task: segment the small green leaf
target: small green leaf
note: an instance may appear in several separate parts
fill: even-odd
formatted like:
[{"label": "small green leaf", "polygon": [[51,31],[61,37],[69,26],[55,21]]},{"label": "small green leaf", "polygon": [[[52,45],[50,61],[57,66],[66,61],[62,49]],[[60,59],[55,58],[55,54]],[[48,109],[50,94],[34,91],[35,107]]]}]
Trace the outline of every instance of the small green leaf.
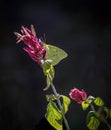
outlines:
[{"label": "small green leaf", "polygon": [[83,101],[81,105],[82,105],[82,109],[85,110],[89,107],[89,103],[88,103],[85,101]]},{"label": "small green leaf", "polygon": [[105,106],[104,110],[106,113],[106,118],[108,118],[108,116],[111,120],[111,109],[110,109],[106,107]]},{"label": "small green leaf", "polygon": [[54,68],[52,64],[50,64],[52,63],[48,61],[50,60],[45,60],[43,64],[42,65],[43,70],[45,77],[46,75],[46,80],[47,84],[45,88],[44,89],[45,92],[50,86],[52,80],[53,80],[55,72],[54,73]]},{"label": "small green leaf", "polygon": [[62,60],[68,56],[66,52],[60,48],[53,45],[45,44],[44,42],[44,49],[45,47],[47,51],[46,58],[47,59],[48,59],[52,60],[52,64],[53,66],[57,64]]},{"label": "small green leaf", "polygon": [[81,105],[82,105],[82,109],[85,110],[88,108],[94,99],[94,97],[90,96],[84,101],[83,101]]},{"label": "small green leaf", "polygon": [[54,74],[53,70],[54,72],[53,67],[51,63],[51,60],[45,60],[42,64],[43,71],[45,75],[48,75],[50,73],[52,78],[53,74],[54,76]]},{"label": "small green leaf", "polygon": [[100,121],[105,123],[105,117],[101,114],[99,112],[95,111],[94,114],[96,118]]},{"label": "small green leaf", "polygon": [[56,105],[53,101],[50,101],[48,105],[47,106],[47,112],[45,116],[47,120],[50,124],[52,126],[57,130],[62,130],[63,128],[62,123],[62,119],[63,121],[62,115]]},{"label": "small green leaf", "polygon": [[97,130],[100,124],[100,121],[96,118],[93,116],[91,116],[89,121],[87,125],[87,127],[91,130]]},{"label": "small green leaf", "polygon": [[56,96],[55,98],[54,94],[49,94],[51,95],[46,95],[46,97],[47,101],[51,101],[56,100]]},{"label": "small green leaf", "polygon": [[104,105],[104,103],[102,99],[100,97],[96,97],[94,101],[95,105],[99,106],[99,107]]},{"label": "small green leaf", "polygon": [[106,107],[104,107],[105,116],[106,120],[109,116],[109,109]]},{"label": "small green leaf", "polygon": [[89,111],[86,118],[86,122],[88,125],[90,118],[90,117],[94,116],[95,111]]},{"label": "small green leaf", "polygon": [[111,109],[109,109],[109,117],[111,120]]},{"label": "small green leaf", "polygon": [[63,108],[65,114],[68,110],[68,109],[70,102],[70,98],[66,97],[68,96],[61,95],[61,96],[63,100],[63,106],[62,104]]}]

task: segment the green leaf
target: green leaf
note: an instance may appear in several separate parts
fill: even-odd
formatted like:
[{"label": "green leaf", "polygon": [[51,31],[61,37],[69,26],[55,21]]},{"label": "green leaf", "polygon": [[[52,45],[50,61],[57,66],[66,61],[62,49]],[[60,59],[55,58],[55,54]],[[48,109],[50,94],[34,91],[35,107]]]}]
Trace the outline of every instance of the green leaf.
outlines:
[{"label": "green leaf", "polygon": [[53,66],[57,64],[62,60],[68,56],[66,52],[60,48],[53,45],[45,44],[44,42],[44,49],[45,47],[47,51],[46,55],[46,59],[48,59],[52,60],[52,64]]},{"label": "green leaf", "polygon": [[47,112],[45,116],[47,120],[50,124],[52,126],[57,130],[62,130],[63,128],[62,123],[62,119],[63,121],[62,115],[56,105],[53,101],[50,101],[48,105],[47,106]]},{"label": "green leaf", "polygon": [[70,102],[71,102],[69,97],[62,95],[61,96],[63,100],[63,106],[62,104],[63,108],[65,114],[68,110],[68,109]]},{"label": "green leaf", "polygon": [[96,97],[94,101],[95,105],[99,106],[99,107],[104,105],[104,103],[102,99],[100,97]]},{"label": "green leaf", "polygon": [[94,115],[96,115],[95,112],[96,111],[89,111],[87,115],[86,120],[87,127],[91,130],[97,130],[98,126],[99,128],[100,122],[96,116]]},{"label": "green leaf", "polygon": [[99,112],[95,112],[94,114],[96,118],[100,121],[104,123],[106,122],[105,119],[104,115],[100,114]]},{"label": "green leaf", "polygon": [[100,122],[96,117],[92,116],[91,115],[89,122],[88,121],[87,127],[91,130],[97,130],[100,124]]},{"label": "green leaf", "polygon": [[86,118],[86,123],[88,124],[91,116],[94,116],[95,111],[89,111]]},{"label": "green leaf", "polygon": [[82,105],[82,109],[85,110],[88,108],[93,101],[94,99],[94,97],[90,96],[84,101],[83,101],[81,105]]},{"label": "green leaf", "polygon": [[106,107],[104,107],[105,116],[106,120],[109,116],[109,109]]},{"label": "green leaf", "polygon": [[82,105],[82,109],[85,110],[89,107],[89,103],[88,103],[85,101],[83,101],[81,105]]},{"label": "green leaf", "polygon": [[48,75],[50,73],[52,77],[54,74],[54,72],[52,73],[49,72],[55,71],[53,69],[52,63],[51,65],[51,60],[45,60],[42,64],[43,71],[45,75]]},{"label": "green leaf", "polygon": [[108,116],[111,120],[111,109],[110,109],[106,107],[105,106],[104,110],[106,113],[106,118],[108,118]]},{"label": "green leaf", "polygon": [[109,117],[111,120],[111,109],[109,109]]},{"label": "green leaf", "polygon": [[51,95],[46,95],[46,97],[47,101],[51,101],[56,100],[56,98],[54,94],[49,94]]},{"label": "green leaf", "polygon": [[43,70],[45,77],[46,75],[46,80],[47,84],[45,88],[44,87],[44,91],[48,90],[48,88],[49,88],[52,81],[54,77],[54,73],[55,75],[53,64],[52,66],[51,62],[48,61],[50,60],[45,60],[43,64],[42,65]]},{"label": "green leaf", "polygon": [[[89,124],[88,128],[89,126],[90,128],[90,122],[91,124],[90,120],[91,122],[91,117],[94,117],[96,119],[95,122],[96,122],[96,121],[97,119],[98,125],[97,126],[101,123],[99,122],[106,123],[105,116],[104,115],[99,113],[100,112],[94,111],[90,111],[87,115],[86,121],[87,125]],[[107,109],[106,110],[108,113]],[[92,130],[92,129],[91,128],[91,130]],[[94,128],[94,130],[95,130],[95,129]],[[96,124],[96,123],[95,123],[95,124]]]}]

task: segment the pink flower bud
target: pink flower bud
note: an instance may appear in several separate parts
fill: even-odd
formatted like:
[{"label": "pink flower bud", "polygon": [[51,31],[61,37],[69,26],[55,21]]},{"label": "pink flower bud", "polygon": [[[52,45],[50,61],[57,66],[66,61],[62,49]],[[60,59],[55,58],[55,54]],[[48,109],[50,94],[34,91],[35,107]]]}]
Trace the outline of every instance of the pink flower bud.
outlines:
[{"label": "pink flower bud", "polygon": [[79,104],[81,104],[85,99],[86,101],[87,96],[86,92],[84,90],[80,91],[79,89],[75,88],[71,90],[69,94],[70,98],[74,100]]}]

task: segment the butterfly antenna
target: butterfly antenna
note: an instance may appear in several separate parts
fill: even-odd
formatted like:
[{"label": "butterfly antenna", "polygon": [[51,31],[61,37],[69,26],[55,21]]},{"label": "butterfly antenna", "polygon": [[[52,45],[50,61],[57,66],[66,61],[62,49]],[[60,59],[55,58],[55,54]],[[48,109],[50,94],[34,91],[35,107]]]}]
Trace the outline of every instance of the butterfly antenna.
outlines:
[{"label": "butterfly antenna", "polygon": [[43,39],[44,37],[44,41],[46,44],[46,34],[44,32]]}]

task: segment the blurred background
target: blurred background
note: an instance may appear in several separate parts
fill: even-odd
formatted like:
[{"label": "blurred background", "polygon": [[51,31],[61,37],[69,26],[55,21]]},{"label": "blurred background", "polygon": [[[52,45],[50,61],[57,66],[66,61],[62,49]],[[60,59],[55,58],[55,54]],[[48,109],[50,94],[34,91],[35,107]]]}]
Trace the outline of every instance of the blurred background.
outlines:
[{"label": "blurred background", "polygon": [[[87,94],[95,97],[100,96],[105,102],[107,107],[111,107],[111,40],[111,11],[110,4],[108,0],[98,1],[100,0],[52,0],[18,0],[14,1],[4,0],[0,0],[0,68],[0,130],[35,130],[35,126],[39,123],[44,116],[46,111],[47,102],[44,95],[51,93],[53,91],[50,89],[46,92],[42,91],[45,86],[45,79],[42,71],[38,64],[33,61],[29,58],[28,54],[22,50],[23,44],[16,44],[16,37],[13,32],[20,32],[21,25],[30,28],[30,25],[33,24],[35,28],[38,37],[41,38],[45,33],[46,41],[49,44],[56,45],[64,50],[68,53],[68,57],[60,62],[55,68],[55,76],[54,83],[58,92],[61,94],[68,96],[71,89],[75,87],[86,90]],[[69,110],[66,116],[68,120],[71,130],[86,130],[86,111],[82,111],[81,106],[76,103],[72,101],[69,107]]]}]

